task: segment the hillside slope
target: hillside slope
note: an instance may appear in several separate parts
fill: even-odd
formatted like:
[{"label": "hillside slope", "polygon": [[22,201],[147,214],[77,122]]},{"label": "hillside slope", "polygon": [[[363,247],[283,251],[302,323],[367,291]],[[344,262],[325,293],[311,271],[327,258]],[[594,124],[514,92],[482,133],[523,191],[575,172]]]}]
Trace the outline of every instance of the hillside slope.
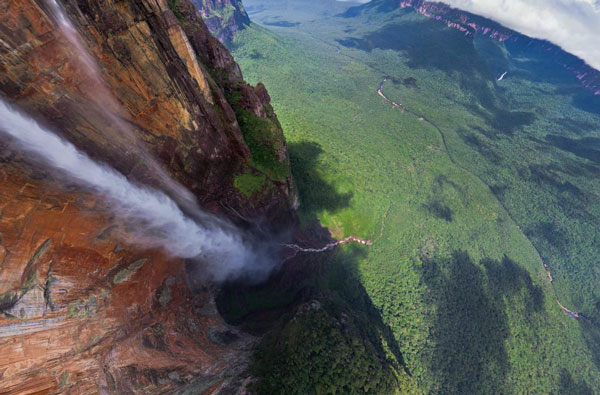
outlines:
[{"label": "hillside slope", "polygon": [[582,85],[589,89],[595,95],[600,95],[600,71],[588,65],[581,59],[563,50],[558,46],[544,40],[535,39],[516,32],[488,19],[454,8],[442,3],[423,0],[403,0],[399,2],[391,0],[376,0],[363,5],[350,8],[344,13],[344,17],[354,17],[366,12],[373,14],[373,11],[383,13],[392,11],[399,8],[412,8],[424,16],[438,21],[469,36],[485,36],[502,42],[514,52],[530,53],[535,52],[537,56],[548,57],[554,63],[563,67],[574,75],[580,80]]}]

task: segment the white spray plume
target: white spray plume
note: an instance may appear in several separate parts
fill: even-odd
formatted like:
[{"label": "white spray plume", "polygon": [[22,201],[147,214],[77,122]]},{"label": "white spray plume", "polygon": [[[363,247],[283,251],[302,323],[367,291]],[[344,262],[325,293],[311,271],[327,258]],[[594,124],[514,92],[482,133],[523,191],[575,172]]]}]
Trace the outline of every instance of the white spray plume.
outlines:
[{"label": "white spray plume", "polygon": [[185,215],[175,202],[162,192],[134,184],[121,174],[109,167],[95,162],[68,142],[42,127],[36,122],[0,100],[0,131],[12,137],[21,150],[33,154],[46,164],[68,176],[77,184],[90,189],[106,198],[112,209],[123,222],[127,223],[130,234],[126,241],[146,247],[160,247],[173,256],[183,258],[198,258],[203,261],[215,281],[220,281],[242,277],[260,278],[265,276],[272,267],[272,262],[247,243],[233,226],[210,214],[198,210],[193,214],[199,221],[195,221]]}]

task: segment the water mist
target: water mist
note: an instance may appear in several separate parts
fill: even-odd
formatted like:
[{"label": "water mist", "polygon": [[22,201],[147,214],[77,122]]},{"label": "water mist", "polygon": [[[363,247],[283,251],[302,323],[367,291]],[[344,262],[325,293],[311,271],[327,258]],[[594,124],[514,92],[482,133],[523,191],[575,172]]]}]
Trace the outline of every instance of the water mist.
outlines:
[{"label": "water mist", "polygon": [[273,261],[243,238],[239,231],[227,222],[196,208],[193,219],[185,215],[175,202],[164,193],[150,188],[134,184],[121,174],[109,167],[95,162],[68,142],[42,127],[36,122],[0,100],[0,130],[11,137],[20,150],[32,154],[46,165],[50,166],[74,182],[104,197],[118,218],[127,225],[128,232],[124,235],[127,242],[144,247],[161,248],[174,257],[187,258],[196,258],[203,261],[213,280],[218,281],[243,277],[262,278],[269,272],[273,265]]}]

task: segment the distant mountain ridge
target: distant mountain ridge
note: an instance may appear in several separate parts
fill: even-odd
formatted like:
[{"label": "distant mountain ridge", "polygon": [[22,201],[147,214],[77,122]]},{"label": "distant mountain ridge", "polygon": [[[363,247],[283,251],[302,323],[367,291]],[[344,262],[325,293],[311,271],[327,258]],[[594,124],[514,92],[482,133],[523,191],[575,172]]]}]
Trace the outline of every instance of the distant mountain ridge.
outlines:
[{"label": "distant mountain ridge", "polygon": [[375,9],[379,12],[388,12],[398,8],[412,8],[424,16],[437,20],[470,36],[481,35],[503,42],[508,42],[516,49],[525,49],[543,52],[554,55],[557,63],[575,75],[582,85],[590,90],[596,95],[600,95],[600,72],[578,57],[567,52],[560,47],[545,40],[535,39],[507,28],[491,20],[468,12],[453,8],[443,3],[420,0],[374,0],[369,3],[349,9],[343,16],[350,17],[359,14],[366,10]]}]

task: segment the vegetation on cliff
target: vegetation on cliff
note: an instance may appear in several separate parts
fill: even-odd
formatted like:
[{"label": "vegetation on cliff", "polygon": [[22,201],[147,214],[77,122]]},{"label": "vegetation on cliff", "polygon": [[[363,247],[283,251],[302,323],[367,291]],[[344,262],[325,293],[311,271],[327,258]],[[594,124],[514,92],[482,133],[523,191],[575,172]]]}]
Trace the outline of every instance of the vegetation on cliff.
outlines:
[{"label": "vegetation on cliff", "polygon": [[[204,54],[198,50],[198,62],[206,72],[209,86],[214,87],[220,95],[219,99],[226,103],[231,108],[241,132],[243,140],[250,153],[245,162],[239,168],[234,170],[232,185],[246,199],[244,205],[254,209],[271,199],[279,207],[276,211],[282,213],[285,209],[279,196],[283,190],[286,197],[284,205],[291,206],[296,198],[289,168],[289,161],[286,143],[281,126],[269,102],[270,98],[264,86],[259,84],[255,87],[248,85],[243,79],[235,62],[220,43],[216,43],[200,19],[196,9],[189,0],[169,0],[169,6],[183,27],[193,46],[199,49],[205,46],[216,48],[213,54]],[[219,117],[224,124],[231,122],[227,110],[221,110],[216,106]],[[253,217],[258,214],[249,212],[249,216]]]},{"label": "vegetation on cliff", "polygon": [[[200,393],[214,387],[227,392],[241,387],[251,338],[227,326],[215,310],[211,292],[206,286],[211,272],[205,259],[183,261],[183,254],[166,252],[140,235],[165,240],[183,223],[190,238],[196,239],[198,228],[174,203],[192,202],[186,188],[208,210],[239,218],[245,215],[261,218],[263,227],[284,227],[293,222],[294,189],[289,173],[286,145],[263,85],[254,88],[244,83],[239,68],[225,47],[212,36],[189,1],[110,0],[41,2],[17,0],[3,4],[0,19],[0,70],[0,90],[4,113],[16,118],[0,120],[0,126],[18,140],[20,128],[28,127],[35,143],[40,134],[60,134],[59,144],[15,144],[3,134],[0,143],[0,302],[0,393],[100,393],[172,393],[183,388],[190,393]],[[59,170],[41,164],[31,152],[41,156],[47,153],[73,160]],[[253,115],[242,132],[234,110],[250,111]],[[114,209],[119,203],[134,210],[150,201],[136,218]],[[274,139],[268,154],[249,148],[251,142],[269,143],[270,136]],[[242,88],[239,102],[227,102],[226,91]],[[168,213],[159,226],[153,214]],[[113,186],[121,192],[117,198],[108,193]],[[206,226],[213,214],[207,213],[202,225]],[[227,227],[219,218],[217,232]],[[66,162],[47,160],[58,167]],[[209,244],[217,246],[211,233]]]},{"label": "vegetation on cliff", "polygon": [[194,4],[199,13],[208,27],[215,37],[225,43],[230,43],[234,37],[235,33],[245,28],[250,24],[250,20],[243,5],[242,0],[193,0]]}]

